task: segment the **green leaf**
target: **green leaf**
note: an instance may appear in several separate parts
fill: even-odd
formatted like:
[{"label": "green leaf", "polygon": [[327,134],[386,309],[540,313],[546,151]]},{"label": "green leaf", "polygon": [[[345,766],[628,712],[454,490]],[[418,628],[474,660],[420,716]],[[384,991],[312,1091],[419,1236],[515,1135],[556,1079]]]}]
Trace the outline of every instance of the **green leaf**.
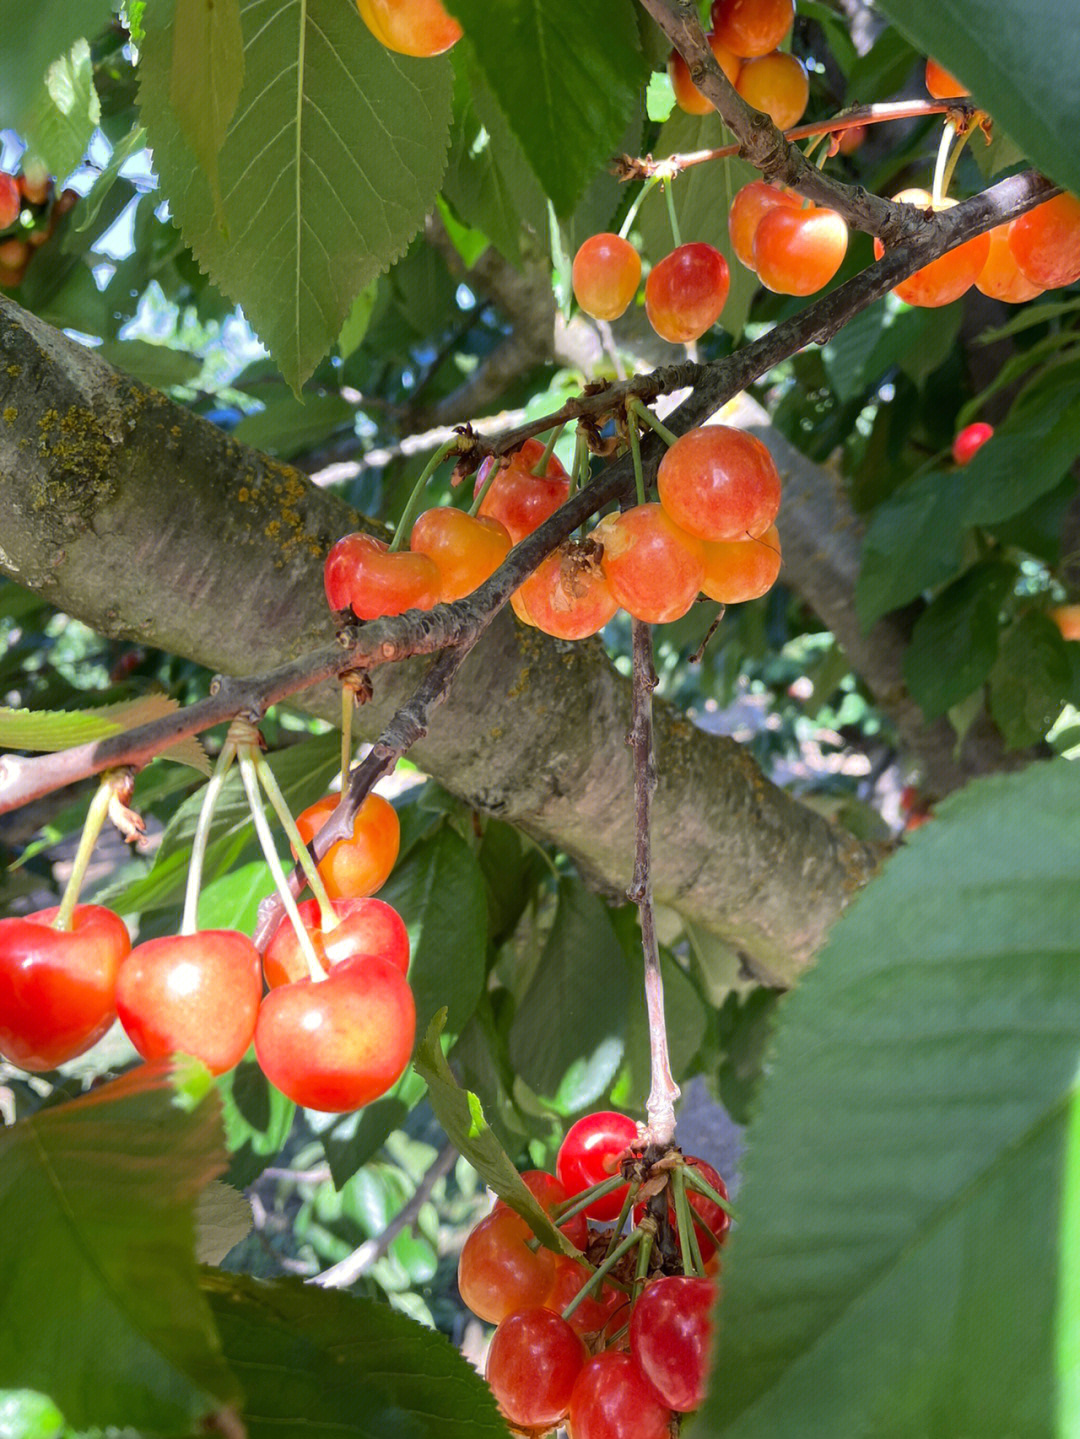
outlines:
[{"label": "green leaf", "polygon": [[440,1039],[446,1019],[444,1010],[433,1019],[414,1057],[414,1067],[428,1085],[428,1095],[432,1110],[449,1138],[491,1189],[525,1219],[541,1242],[551,1249],[571,1254],[578,1252],[553,1224],[525,1185],[516,1167],[505,1152],[487,1123],[478,1096],[458,1085],[444,1055]]},{"label": "green leaf", "polygon": [[97,176],[91,189],[78,206],[76,223],[72,226],[72,232],[77,234],[90,230],[98,216],[102,203],[117,180],[122,166],[146,144],[145,131],[141,125],[133,124],[127,135],[114,146],[107,165]]},{"label": "green leaf", "polygon": [[577,1113],[595,1102],[607,1090],[623,1057],[626,1042],[627,990],[624,984],[611,981],[623,965],[623,953],[604,904],[577,879],[565,877],[560,880],[554,921],[534,976],[518,1008],[508,1035],[509,1057],[516,1074],[537,1094],[563,1114]]},{"label": "green leaf", "polygon": [[864,630],[868,630],[882,615],[914,599],[925,590],[944,582],[959,568],[967,504],[961,475],[932,470],[903,486],[875,511],[864,541],[862,565],[855,592],[856,607]]},{"label": "green leaf", "polygon": [[224,226],[224,213],[221,204],[218,157],[241,94],[245,66],[243,37],[238,0],[175,0],[169,100],[184,136],[209,182],[219,224]]},{"label": "green leaf", "polygon": [[359,292],[343,325],[338,340],[338,349],[342,359],[348,358],[361,344],[367,331],[374,309],[378,291],[377,281],[373,280]]},{"label": "green leaf", "polygon": [[221,1100],[226,1142],[232,1157],[224,1179],[236,1188],[243,1188],[252,1183],[282,1150],[291,1131],[296,1105],[266,1080],[261,1069],[253,1059],[247,1058],[234,1069],[218,1077],[216,1081]]},{"label": "green leaf", "polygon": [[22,129],[27,143],[27,159],[41,166],[59,179],[68,176],[81,162],[100,118],[100,106],[94,82],[90,48],[86,39],[79,38],[68,54],[54,61],[48,68],[43,86],[26,115]]},{"label": "green leaf", "polygon": [[956,342],[962,306],[954,305],[935,310],[913,308],[888,295],[883,304],[867,307],[839,331],[822,349],[822,357],[831,382],[840,400],[846,403],[878,383],[894,365],[901,365],[917,384],[938,366]]},{"label": "green leaf", "polygon": [[202,360],[188,352],[172,348],[166,345],[143,340],[119,340],[103,344],[96,352],[111,365],[134,376],[145,384],[164,390],[176,386],[189,386],[202,370]]},{"label": "green leaf", "polygon": [[884,99],[894,94],[908,79],[917,56],[910,43],[894,29],[885,26],[867,53],[857,58],[848,72],[845,105],[861,105]]},{"label": "green leaf", "polygon": [[82,37],[93,38],[110,23],[113,9],[111,0],[41,0],[29,7],[21,0],[0,0],[0,33],[9,38],[0,47],[0,129],[21,130],[51,63],[69,53],[75,41]]},{"label": "green leaf", "polygon": [[0,1133],[0,1386],[29,1386],[51,1396],[74,1428],[132,1425],[151,1434],[188,1432],[199,1419],[239,1397],[236,1382],[223,1361],[210,1313],[199,1291],[193,1250],[197,1196],[225,1165],[219,1106],[208,1098],[193,1109],[177,1104],[166,1065],[145,1065],[79,1099],[43,1110]]},{"label": "green leaf", "polygon": [[199,1263],[220,1264],[232,1248],[244,1239],[252,1227],[253,1218],[250,1203],[239,1190],[219,1180],[212,1180],[198,1196],[195,1213],[196,1236],[195,1243],[195,1257]]},{"label": "green leaf", "polygon": [[450,69],[444,59],[414,60],[395,55],[374,39],[352,5],[338,0],[240,0],[244,40],[244,81],[237,109],[218,156],[224,234],[215,214],[213,191],[177,121],[170,101],[174,29],[165,6],[149,6],[140,64],[140,110],[171,209],[198,262],[225,294],[239,303],[296,392],[337,339],[359,292],[404,251],[433,203],[444,170],[450,113]]},{"label": "green leaf", "polygon": [[324,440],[332,431],[352,426],[356,417],[356,408],[338,394],[295,396],[284,392],[270,396],[263,410],[246,416],[236,425],[233,434],[239,442],[285,458],[289,458]]},{"label": "green leaf", "polygon": [[483,877],[472,850],[451,824],[444,822],[433,835],[414,846],[404,861],[399,861],[379,896],[399,911],[408,926],[411,952],[409,979],[416,1003],[418,1032],[422,1034],[438,1010],[446,1006],[450,1034],[457,1035],[474,1012],[486,975],[487,905]]},{"label": "green leaf", "polygon": [[[154,694],[91,709],[70,711],[11,709],[0,705],[0,747],[53,752],[107,738],[175,713],[180,706],[176,700],[164,695]],[[188,765],[208,775],[211,767],[201,744],[195,737],[189,737],[161,752],[161,756]]]},{"label": "green leaf", "polygon": [[1080,93],[1074,80],[1080,63],[1080,29],[1063,21],[1062,12],[1055,5],[1033,5],[1027,0],[963,0],[962,7],[933,0],[882,0],[881,9],[922,54],[933,56],[968,87],[1035,166],[1072,191],[1080,193],[1080,157],[1070,139],[1080,127]]},{"label": "green leaf", "polygon": [[445,1337],[380,1304],[291,1280],[264,1281],[206,1270],[202,1285],[219,1327],[226,1356],[248,1390],[249,1400],[242,1413],[249,1439],[280,1439],[284,1434],[304,1435],[308,1439],[505,1439],[506,1431],[487,1385]]},{"label": "green leaf", "polygon": [[998,652],[1000,606],[1017,578],[1014,567],[998,561],[973,566],[937,596],[913,627],[910,644],[904,656],[904,674],[910,691],[929,721],[946,712],[983,683],[992,668]]},{"label": "green leaf", "polygon": [[494,24],[489,0],[449,0],[448,9],[461,21],[466,35],[461,43],[471,49],[529,163],[560,216],[569,214],[596,171],[606,166],[638,104],[649,73],[640,49],[634,6],[625,0],[502,0]]},{"label": "green leaf", "polygon": [[62,1415],[50,1399],[31,1390],[0,1390],[0,1439],[62,1439],[66,1427]]},{"label": "green leaf", "polygon": [[1078,1432],[1080,1405],[1076,1387],[1077,1237],[1080,1232],[1080,1106],[1076,1105],[1080,1033],[1080,968],[1075,959],[1080,916],[1080,770],[1065,760],[975,782],[939,806],[934,821],[914,834],[840,920],[815,967],[785,999],[747,1142],[739,1225],[725,1253],[723,1314],[713,1389],[686,1439],[833,1439],[837,1436],[1056,1436]]},{"label": "green leaf", "polygon": [[1022,748],[1044,739],[1047,731],[1060,714],[1072,687],[1072,670],[1068,648],[1057,628],[1045,615],[1030,612],[1003,638],[999,657],[990,677],[990,712],[1010,748]]}]

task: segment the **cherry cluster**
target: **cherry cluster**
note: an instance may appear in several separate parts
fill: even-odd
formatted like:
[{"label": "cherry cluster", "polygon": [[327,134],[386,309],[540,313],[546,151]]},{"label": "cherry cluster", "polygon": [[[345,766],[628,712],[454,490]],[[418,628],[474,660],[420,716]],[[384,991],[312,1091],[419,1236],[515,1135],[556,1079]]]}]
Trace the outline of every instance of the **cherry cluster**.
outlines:
[{"label": "cherry cluster", "polygon": [[[781,131],[796,125],[805,111],[809,97],[809,82],[806,68],[796,55],[779,48],[790,32],[795,16],[795,0],[713,0],[708,42],[719,67],[746,102],[769,116]],[[692,116],[711,113],[713,105],[694,84],[684,58],[673,50],[667,64],[677,105]]]},{"label": "cherry cluster", "polygon": [[35,252],[50,239],[60,218],[71,210],[80,197],[76,190],[66,189],[56,196],[52,178],[0,172],[0,287],[11,289],[21,284]]},{"label": "cherry cluster", "polygon": [[[467,1236],[459,1261],[459,1287],[463,1301],[482,1320],[497,1325],[487,1356],[486,1377],[503,1413],[513,1428],[536,1435],[564,1421],[575,1439],[668,1439],[673,1415],[696,1410],[704,1395],[712,1331],[710,1313],[718,1291],[719,1252],[728,1232],[727,1191],[717,1171],[705,1161],[671,1150],[656,1160],[645,1157],[634,1121],[616,1112],[587,1115],[571,1127],[558,1151],[555,1175],[535,1170],[521,1175],[531,1193],[581,1255],[580,1259],[540,1247],[525,1220],[502,1201]],[[688,1208],[680,1225],[671,1191],[677,1170]],[[693,1230],[684,1255],[681,1237]]]}]

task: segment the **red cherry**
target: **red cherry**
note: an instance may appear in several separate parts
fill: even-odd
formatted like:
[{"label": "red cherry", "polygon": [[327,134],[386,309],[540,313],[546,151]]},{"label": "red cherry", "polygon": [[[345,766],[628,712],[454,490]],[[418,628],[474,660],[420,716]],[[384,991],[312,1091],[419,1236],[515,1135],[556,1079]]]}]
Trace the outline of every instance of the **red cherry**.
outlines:
[{"label": "red cherry", "polygon": [[668,623],[687,613],[700,590],[705,567],[701,541],[680,528],[659,504],[650,503],[604,517],[593,530],[593,538],[603,546],[602,569],[614,599],[632,616],[649,623]]},{"label": "red cherry", "polygon": [[994,427],[984,422],[976,422],[965,427],[956,435],[952,447],[952,453],[955,463],[960,466],[966,466],[978,451],[994,434]]},{"label": "red cherry", "polygon": [[533,1236],[526,1222],[508,1208],[495,1210],[478,1224],[467,1237],[461,1251],[458,1268],[458,1285],[462,1300],[470,1310],[485,1322],[497,1324],[517,1310],[543,1306],[551,1289],[554,1277],[554,1254],[545,1248],[530,1249],[528,1242]]},{"label": "red cherry", "polygon": [[[579,1303],[567,1321],[576,1332],[583,1335],[599,1332],[607,1326],[617,1312],[629,1303],[626,1294],[606,1284],[601,1284],[598,1297],[595,1289]],[[557,1312],[564,1311],[575,1298],[594,1272],[590,1265],[566,1255],[558,1255],[555,1260],[555,1278],[545,1306]]]},{"label": "red cherry", "polygon": [[1009,243],[1009,234],[1012,222],[1006,222],[989,230],[989,248],[986,261],[975,281],[975,287],[988,297],[1012,304],[1022,303],[1043,293],[1043,288],[1027,278],[1020,269]]},{"label": "red cherry", "polygon": [[[619,1172],[619,1159],[637,1139],[637,1125],[632,1119],[616,1112],[599,1112],[582,1117],[571,1126],[559,1148],[556,1161],[556,1174],[569,1195],[575,1195],[612,1177]],[[612,1220],[617,1218],[630,1186],[624,1185],[590,1203],[583,1213],[596,1220]]]},{"label": "red cherry", "polygon": [[754,266],[763,284],[773,292],[803,296],[814,293],[822,288],[835,276],[846,254],[848,235],[846,224],[840,215],[829,209],[810,206],[797,208],[780,205],[771,207],[762,216],[754,234],[753,247]]},{"label": "red cherry", "polygon": [[[668,71],[677,104],[684,112],[695,115],[704,115],[712,113],[714,107],[693,82],[686,62],[677,50],[672,50],[668,63]],[[729,81],[735,85],[742,63],[741,58],[725,46],[715,33],[710,33],[707,38],[714,57]]]},{"label": "red cherry", "polygon": [[728,217],[729,233],[735,255],[748,269],[754,270],[753,240],[758,225],[768,210],[779,205],[798,209],[802,202],[800,197],[760,180],[754,180],[743,186],[733,198]]},{"label": "red cherry", "polygon": [[257,1060],[269,1081],[300,1106],[324,1112],[346,1112],[362,1107],[386,1092],[403,1074],[412,1053],[416,1019],[413,994],[399,966],[377,956],[347,960],[333,967],[328,978],[317,983],[307,978],[272,989],[259,1008],[254,1037]]},{"label": "red cherry", "polygon": [[928,57],[925,68],[925,83],[928,93],[935,98],[953,98],[967,96],[971,91],[935,60]]},{"label": "red cherry", "polygon": [[17,220],[20,214],[21,204],[19,189],[14,177],[4,172],[0,172],[0,230],[5,230]]},{"label": "red cherry", "polygon": [[504,1416],[515,1426],[547,1430],[566,1415],[575,1382],[589,1356],[582,1340],[569,1323],[547,1308],[529,1308],[512,1313],[499,1324],[489,1348],[485,1372],[487,1381]]},{"label": "red cherry", "polygon": [[688,533],[711,542],[748,539],[764,534],[778,514],[781,496],[781,480],[767,447],[757,438],[743,430],[721,425],[708,425],[691,430],[676,440],[661,460],[656,478],[661,505],[677,526]]},{"label": "red cherry", "polygon": [[[493,481],[480,507],[479,514],[492,516],[505,526],[515,545],[537,528],[567,500],[569,493],[569,476],[554,454],[549,457],[544,477],[532,476],[531,469],[541,459],[545,447],[536,439],[527,439],[512,455]],[[500,462],[490,455],[481,463],[476,476],[474,493],[479,494],[492,471]]]},{"label": "red cherry", "polygon": [[[694,1225],[699,1247],[705,1260],[713,1258],[726,1239],[730,1224],[730,1216],[725,1209],[707,1196],[687,1185],[686,1188],[688,1203],[695,1216]],[[694,1169],[724,1198],[728,1198],[728,1191],[722,1178],[712,1165],[697,1156],[686,1156],[685,1165]],[[676,1210],[669,1190],[668,1217],[672,1227],[676,1227]],[[634,1208],[634,1221],[638,1223],[647,1210],[643,1203]]]},{"label": "red cherry", "polygon": [[711,25],[724,44],[736,54],[745,58],[763,56],[778,48],[791,29],[795,15],[795,0],[713,0],[711,11]]},{"label": "red cherry", "polygon": [[70,930],[62,931],[50,927],[59,907],[50,907],[27,916],[0,919],[0,1054],[24,1071],[43,1072],[51,1070],[86,1051],[106,1033],[115,1018],[115,992],[118,969],[131,947],[128,932],[120,917],[99,905],[76,905]]},{"label": "red cherry", "polygon": [[869,130],[868,125],[854,125],[845,129],[836,136],[836,148],[839,153],[846,155],[856,152],[866,140]]},{"label": "red cherry", "polygon": [[725,604],[743,603],[763,596],[776,581],[781,565],[781,551],[778,532],[774,524],[758,538],[704,544],[704,573],[701,585],[702,592],[710,598]]},{"label": "red cherry", "polygon": [[460,38],[463,32],[458,22],[448,14],[439,0],[356,0],[360,17],[379,41],[388,48],[398,53],[418,57],[428,57],[444,53]]},{"label": "red cherry", "polygon": [[411,551],[425,555],[433,561],[440,575],[440,601],[452,601],[472,593],[499,567],[509,552],[512,542],[508,531],[499,521],[488,516],[472,516],[453,507],[445,506],[430,509],[421,514],[414,523],[409,542]]},{"label": "red cherry", "polygon": [[[521,1177],[527,1188],[547,1214],[552,1215],[555,1208],[566,1203],[570,1196],[562,1182],[554,1175],[543,1170],[522,1171]],[[588,1221],[585,1213],[580,1213],[559,1226],[568,1239],[579,1249],[583,1249],[588,1241]],[[504,1200],[498,1199],[493,1212],[505,1211],[512,1212]]]},{"label": "red cherry", "polygon": [[[385,883],[397,858],[400,842],[400,824],[394,807],[380,795],[368,794],[354,818],[352,836],[335,842],[318,862],[319,873],[332,900],[370,895]],[[296,818],[297,828],[305,844],[309,845],[337,807],[340,797],[331,794],[311,805]]]},{"label": "red cherry", "polygon": [[635,1304],[630,1321],[631,1354],[648,1381],[667,1405],[678,1413],[697,1409],[705,1395],[712,1331],[710,1314],[716,1291],[713,1282],[707,1278],[671,1276],[660,1278],[647,1285]]},{"label": "red cherry", "polygon": [[655,265],[647,278],[645,292],[647,317],[657,334],[672,343],[689,343],[704,334],[720,316],[728,295],[730,284],[729,268],[723,255],[711,245],[696,242],[679,246]]},{"label": "red cherry", "polygon": [[133,1045],[145,1059],[157,1059],[179,1052],[197,1057],[216,1075],[235,1066],[249,1047],[254,1033],[262,987],[258,953],[249,937],[231,930],[207,930],[188,935],[161,937],[136,946],[121,964],[116,987],[116,1011]]},{"label": "red cherry", "polygon": [[391,552],[386,542],[374,536],[358,532],[342,537],[333,545],[326,558],[324,570],[325,591],[330,608],[336,611],[350,609],[361,621],[400,614],[410,609],[430,609],[439,601],[440,589],[439,571],[429,556],[405,551]]},{"label": "red cherry", "polygon": [[669,1439],[671,1414],[669,1407],[663,1404],[631,1355],[610,1349],[594,1356],[584,1367],[578,1377],[571,1395],[568,1428],[574,1439]]},{"label": "red cherry", "polygon": [[622,315],[636,294],[641,278],[641,259],[630,242],[613,233],[600,233],[587,238],[578,249],[572,267],[572,285],[575,297],[581,308],[594,318],[611,321]]},{"label": "red cherry", "polygon": [[613,618],[620,606],[610,590],[601,565],[599,546],[589,541],[571,541],[566,542],[544,560],[521,586],[517,595],[528,622],[548,635],[567,640],[579,640],[595,634]]},{"label": "red cherry", "polygon": [[[407,974],[410,955],[408,931],[399,913],[383,901],[368,896],[332,900],[332,907],[340,922],[330,931],[323,932],[318,902],[314,899],[303,900],[297,907],[324,971],[353,958],[376,956],[386,959]],[[267,985],[272,988],[308,977],[308,966],[291,922],[286,916],[275,932],[263,956],[263,970]]]},{"label": "red cherry", "polygon": [[736,89],[747,103],[769,115],[775,125],[781,130],[786,130],[796,125],[804,113],[809,99],[809,81],[806,68],[798,58],[789,52],[775,51],[757,58],[746,60],[739,73]]},{"label": "red cherry", "polygon": [[1045,289],[1061,287],[1080,279],[1080,198],[1064,192],[1012,221],[1008,237],[1009,246],[1021,271],[1029,280]]},{"label": "red cherry", "polygon": [[[989,250],[989,235],[982,234],[960,244],[920,269],[894,287],[893,293],[910,305],[922,307],[938,307],[952,302],[968,290],[983,269]],[[901,191],[893,197],[894,201],[915,205],[924,210],[950,208],[958,202],[947,197],[934,206],[930,192],[918,188]],[[875,259],[880,259],[884,253],[884,245],[875,237],[874,242]]]}]

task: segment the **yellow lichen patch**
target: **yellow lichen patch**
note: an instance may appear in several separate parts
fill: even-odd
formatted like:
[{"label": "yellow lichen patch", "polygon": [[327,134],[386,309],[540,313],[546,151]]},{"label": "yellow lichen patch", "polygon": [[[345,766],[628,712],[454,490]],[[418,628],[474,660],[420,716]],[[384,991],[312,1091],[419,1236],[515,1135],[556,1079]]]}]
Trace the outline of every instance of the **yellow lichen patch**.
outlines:
[{"label": "yellow lichen patch", "polygon": [[270,520],[265,527],[264,534],[269,538],[274,538],[279,534],[281,527],[280,522],[276,520]]},{"label": "yellow lichen patch", "polygon": [[12,363],[7,366],[7,373],[10,378],[17,378],[21,373],[21,366],[14,363]]},{"label": "yellow lichen patch", "polygon": [[237,496],[238,501],[241,503],[247,503],[251,496],[251,493],[246,486],[239,488]]},{"label": "yellow lichen patch", "polygon": [[18,415],[18,409],[14,406],[7,406],[3,412],[3,418],[6,425],[13,425]]}]

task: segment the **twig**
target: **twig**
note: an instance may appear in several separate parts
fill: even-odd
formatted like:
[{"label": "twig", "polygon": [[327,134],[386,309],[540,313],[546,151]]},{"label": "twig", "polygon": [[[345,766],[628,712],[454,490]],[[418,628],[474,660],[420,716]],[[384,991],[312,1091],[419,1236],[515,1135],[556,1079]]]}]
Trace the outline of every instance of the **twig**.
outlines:
[{"label": "twig", "polygon": [[651,801],[658,782],[653,749],[652,692],[657,683],[653,662],[651,627],[636,618],[632,623],[633,668],[632,673],[632,719],[628,742],[633,750],[635,810],[635,859],[632,883],[626,893],[638,908],[644,955],[644,979],[649,1028],[651,1067],[651,1088],[646,1107],[648,1124],[643,1143],[667,1149],[674,1142],[675,1122],[674,1105],[681,1093],[671,1074],[664,1008],[664,1000],[650,878],[651,850]]}]

